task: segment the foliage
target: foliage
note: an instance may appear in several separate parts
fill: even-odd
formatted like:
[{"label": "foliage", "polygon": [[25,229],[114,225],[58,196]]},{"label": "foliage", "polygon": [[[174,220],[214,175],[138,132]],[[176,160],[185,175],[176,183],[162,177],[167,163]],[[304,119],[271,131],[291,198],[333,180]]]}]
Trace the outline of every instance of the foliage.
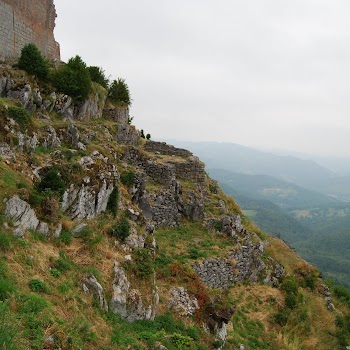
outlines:
[{"label": "foliage", "polygon": [[123,171],[120,176],[120,181],[121,181],[123,185],[130,186],[134,182],[135,174],[133,171]]},{"label": "foliage", "polygon": [[46,284],[41,280],[37,279],[31,279],[28,283],[30,289],[35,292],[41,292],[46,293],[48,292],[48,288]]},{"label": "foliage", "polygon": [[70,245],[72,243],[73,239],[72,233],[71,232],[66,230],[62,230],[61,234],[60,235],[57,240],[57,241],[61,242],[66,245]]},{"label": "foliage", "polygon": [[126,216],[122,216],[124,217],[121,219],[115,224],[111,227],[109,231],[112,236],[116,237],[122,241],[124,241],[130,234],[130,225]]},{"label": "foliage", "polygon": [[154,262],[149,250],[145,248],[139,248],[134,251],[134,261],[133,270],[136,275],[137,276],[143,279],[145,279],[151,276],[154,271]]},{"label": "foliage", "polygon": [[151,135],[149,133],[146,135],[146,139],[149,140],[151,139]]},{"label": "foliage", "polygon": [[67,64],[61,65],[52,76],[52,82],[60,92],[62,92],[77,100],[83,100],[87,98],[91,90],[91,80],[89,72],[85,63],[79,56],[74,56],[76,57],[70,59]]},{"label": "foliage", "polygon": [[115,218],[118,210],[119,194],[119,191],[117,186],[115,186],[108,200],[107,206],[107,210],[111,212]]},{"label": "foliage", "polygon": [[41,192],[48,191],[54,192],[62,196],[66,188],[66,186],[61,176],[56,170],[52,169],[47,172],[44,175],[41,180],[37,185],[37,189]]},{"label": "foliage", "polygon": [[92,66],[90,66],[87,68],[88,70],[92,81],[97,83],[99,84],[106,89],[108,89],[109,81],[110,80],[106,77],[105,72],[102,67]]},{"label": "foliage", "polygon": [[18,350],[18,346],[15,341],[18,331],[16,322],[9,309],[8,302],[2,302],[1,300],[0,305],[0,348],[8,350]]},{"label": "foliage", "polygon": [[14,241],[14,236],[13,234],[6,231],[2,231],[1,229],[0,234],[0,251],[7,251],[11,248]]},{"label": "foliage", "polygon": [[43,57],[40,51],[35,44],[31,43],[26,45],[22,48],[21,53],[18,64],[19,68],[26,70],[29,74],[36,75],[40,79],[44,81],[47,79],[49,72],[49,63],[47,59]]},{"label": "foliage", "polygon": [[61,273],[60,271],[55,268],[51,268],[50,271],[50,273],[52,276],[57,278],[60,277]]},{"label": "foliage", "polygon": [[129,89],[127,84],[126,84],[124,79],[118,78],[119,79],[113,81],[110,86],[109,91],[109,95],[108,95],[111,101],[116,103],[119,104],[129,106],[131,105],[131,99]]},{"label": "foliage", "polygon": [[21,107],[18,107],[12,106],[8,108],[7,112],[8,116],[17,122],[21,128],[27,128],[30,122],[30,116],[29,112],[25,109]]},{"label": "foliage", "polygon": [[74,264],[66,255],[64,251],[60,251],[59,254],[59,258],[56,260],[54,262],[52,267],[56,268],[58,270],[62,273],[64,273],[73,269],[74,265]]},{"label": "foliage", "polygon": [[144,131],[142,128],[140,132],[140,137],[144,139],[145,139]]}]

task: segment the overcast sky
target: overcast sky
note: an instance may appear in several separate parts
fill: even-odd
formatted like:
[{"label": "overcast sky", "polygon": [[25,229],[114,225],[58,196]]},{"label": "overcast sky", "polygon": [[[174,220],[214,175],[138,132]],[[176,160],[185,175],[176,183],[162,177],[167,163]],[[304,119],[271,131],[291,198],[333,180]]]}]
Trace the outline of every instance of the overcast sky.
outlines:
[{"label": "overcast sky", "polygon": [[109,76],[126,78],[133,100],[131,112],[137,127],[157,138],[202,141],[223,141],[269,149],[276,148],[321,154],[348,155],[350,146],[350,1],[344,0],[116,0],[83,1],[54,0],[58,16],[55,31],[56,40],[60,43],[62,60],[67,60],[78,53],[88,65],[102,66]]}]

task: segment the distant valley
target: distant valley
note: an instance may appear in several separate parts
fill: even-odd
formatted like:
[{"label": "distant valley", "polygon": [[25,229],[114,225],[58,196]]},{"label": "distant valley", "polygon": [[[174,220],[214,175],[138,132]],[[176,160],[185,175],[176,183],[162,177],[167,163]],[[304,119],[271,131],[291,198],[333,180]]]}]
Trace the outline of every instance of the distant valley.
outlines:
[{"label": "distant valley", "polygon": [[206,163],[207,170],[211,177],[219,181],[221,186],[226,193],[233,196],[242,208],[245,214],[264,230],[285,240],[301,254],[304,258],[317,266],[323,273],[325,278],[329,278],[350,288],[350,259],[348,254],[350,247],[350,175],[340,175],[312,160],[307,160],[292,156],[275,155],[270,153],[262,152],[236,144],[207,142],[177,142],[173,142],[176,146],[188,148]]}]

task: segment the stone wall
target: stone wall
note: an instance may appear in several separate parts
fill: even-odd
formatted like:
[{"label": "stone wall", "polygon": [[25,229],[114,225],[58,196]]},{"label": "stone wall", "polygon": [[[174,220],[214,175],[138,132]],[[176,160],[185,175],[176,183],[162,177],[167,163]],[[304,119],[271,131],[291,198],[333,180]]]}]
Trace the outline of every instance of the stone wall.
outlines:
[{"label": "stone wall", "polygon": [[183,179],[192,181],[196,183],[203,184],[205,183],[205,176],[206,178],[204,167],[204,163],[203,163],[196,157],[191,156],[188,161],[184,162],[169,161],[166,163],[173,165],[175,168],[176,177]]},{"label": "stone wall", "polygon": [[35,43],[44,55],[51,60],[60,60],[60,51],[58,43],[55,41],[53,32],[55,25],[56,12],[53,0],[0,0],[0,61],[14,61],[19,57],[21,50],[27,43]]},{"label": "stone wall", "polygon": [[145,150],[153,152],[159,152],[160,154],[173,156],[186,157],[190,157],[194,155],[189,151],[184,149],[177,148],[171,145],[166,144],[165,142],[161,142],[151,141],[148,140],[145,145]]}]

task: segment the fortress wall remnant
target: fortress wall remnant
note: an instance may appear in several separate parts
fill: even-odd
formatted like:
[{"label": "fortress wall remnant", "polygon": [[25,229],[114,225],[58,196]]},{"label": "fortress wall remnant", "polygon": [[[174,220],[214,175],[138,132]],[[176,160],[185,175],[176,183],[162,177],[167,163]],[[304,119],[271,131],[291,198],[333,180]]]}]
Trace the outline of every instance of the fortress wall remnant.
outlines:
[{"label": "fortress wall remnant", "polygon": [[59,45],[54,38],[54,32],[56,13],[55,6],[52,0],[0,0],[0,61],[7,61],[9,62],[17,60],[20,55],[22,47],[30,43],[34,43],[47,58],[52,60],[60,60],[60,52]]}]

